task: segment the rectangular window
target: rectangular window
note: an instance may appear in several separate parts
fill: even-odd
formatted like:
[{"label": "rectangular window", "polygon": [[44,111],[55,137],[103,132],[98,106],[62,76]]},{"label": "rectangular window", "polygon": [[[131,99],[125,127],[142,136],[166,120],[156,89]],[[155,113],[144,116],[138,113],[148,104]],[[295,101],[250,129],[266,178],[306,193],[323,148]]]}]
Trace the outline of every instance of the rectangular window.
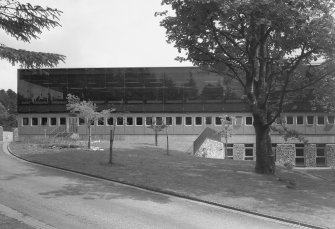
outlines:
[{"label": "rectangular window", "polygon": [[221,125],[222,124],[221,119],[221,117],[215,117],[215,125]]},{"label": "rectangular window", "polygon": [[136,126],[142,126],[143,124],[143,117],[136,117]]},{"label": "rectangular window", "polygon": [[38,118],[34,117],[32,119],[32,124],[33,126],[37,126],[38,124]]},{"label": "rectangular window", "polygon": [[104,117],[102,117],[98,118],[97,126],[98,125],[99,126],[103,126],[105,121],[104,122]]},{"label": "rectangular window", "polygon": [[48,125],[48,118],[46,117],[42,117],[41,120],[41,125],[45,126]]},{"label": "rectangular window", "polygon": [[202,117],[195,117],[195,125],[199,126],[202,125]]},{"label": "rectangular window", "polygon": [[272,153],[274,154],[274,158],[276,162],[276,152],[277,144],[276,143],[272,143]]},{"label": "rectangular window", "polygon": [[123,117],[117,117],[117,124],[116,122],[117,126],[123,126],[124,125],[124,121]]},{"label": "rectangular window", "polygon": [[295,157],[295,166],[301,167],[305,166],[305,162],[304,149],[304,144],[295,144],[295,150],[296,148]]},{"label": "rectangular window", "polygon": [[132,126],[133,124],[133,117],[127,117],[126,120],[127,121],[126,124],[128,126]]},{"label": "rectangular window", "polygon": [[166,125],[171,126],[172,124],[172,117],[166,117]]},{"label": "rectangular window", "polygon": [[50,120],[50,125],[53,126],[57,125],[57,119],[54,117],[53,116]]},{"label": "rectangular window", "polygon": [[65,117],[61,117],[60,120],[60,125],[66,125],[66,118]]},{"label": "rectangular window", "polygon": [[85,123],[85,119],[81,117],[79,117],[79,125],[84,125]]},{"label": "rectangular window", "polygon": [[245,144],[245,155],[244,160],[253,160],[254,158],[254,151],[253,144]]},{"label": "rectangular window", "polygon": [[152,123],[153,118],[151,117],[146,117],[145,120],[145,125],[149,126],[153,124]]},{"label": "rectangular window", "polygon": [[304,124],[304,120],[303,116],[297,116],[297,125],[303,125]]},{"label": "rectangular window", "polygon": [[182,125],[182,117],[178,116],[176,117],[175,118],[175,124],[178,125]]},{"label": "rectangular window", "polygon": [[185,126],[191,126],[192,124],[192,117],[185,117]]},{"label": "rectangular window", "polygon": [[93,126],[95,125],[95,120],[90,120],[90,125]]},{"label": "rectangular window", "polygon": [[114,118],[113,117],[109,117],[107,120],[107,125],[111,125],[110,126],[114,125]]},{"label": "rectangular window", "polygon": [[317,167],[321,167],[326,166],[326,159],[325,148],[325,144],[316,144],[316,148],[317,152],[316,157],[316,165]]},{"label": "rectangular window", "polygon": [[212,123],[212,117],[208,116],[206,117],[205,118],[205,124],[207,125],[211,125]]},{"label": "rectangular window", "polygon": [[327,118],[328,124],[334,124],[334,119],[335,121],[334,116],[328,116]]},{"label": "rectangular window", "polygon": [[242,124],[242,119],[243,121],[242,116],[236,116],[235,124],[238,126],[241,126]]},{"label": "rectangular window", "polygon": [[163,125],[163,118],[161,117],[156,117],[156,125]]},{"label": "rectangular window", "polygon": [[286,116],[286,124],[291,125],[293,125],[294,124],[293,117],[294,116]]},{"label": "rectangular window", "polygon": [[25,126],[29,125],[29,118],[28,117],[24,117],[22,120],[22,125]]},{"label": "rectangular window", "polygon": [[253,117],[252,116],[248,116],[246,117],[245,118],[245,124],[248,126],[253,125]]},{"label": "rectangular window", "polygon": [[307,125],[313,125],[314,123],[314,116],[307,116]]},{"label": "rectangular window", "polygon": [[226,147],[226,159],[233,159],[233,144],[227,144]]},{"label": "rectangular window", "polygon": [[317,116],[317,124],[320,125],[324,125],[325,123],[324,116]]}]

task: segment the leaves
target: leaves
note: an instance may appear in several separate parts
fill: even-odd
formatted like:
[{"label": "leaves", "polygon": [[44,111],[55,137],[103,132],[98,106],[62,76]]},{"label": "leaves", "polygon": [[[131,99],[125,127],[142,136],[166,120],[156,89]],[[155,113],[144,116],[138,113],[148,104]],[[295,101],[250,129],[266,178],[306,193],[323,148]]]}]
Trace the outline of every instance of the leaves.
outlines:
[{"label": "leaves", "polygon": [[[8,34],[13,37],[24,42],[29,42],[33,39],[39,39],[38,35],[42,33],[43,29],[50,29],[59,26],[59,16],[63,13],[59,10],[47,7],[43,7],[36,5],[32,5],[28,3],[24,4],[14,0],[0,0],[0,29],[4,30]],[[57,54],[19,50],[7,46],[1,43],[0,50],[0,58],[9,61],[12,65],[19,64],[24,68],[30,68],[53,67],[59,64],[60,61],[65,62],[65,56]]]}]

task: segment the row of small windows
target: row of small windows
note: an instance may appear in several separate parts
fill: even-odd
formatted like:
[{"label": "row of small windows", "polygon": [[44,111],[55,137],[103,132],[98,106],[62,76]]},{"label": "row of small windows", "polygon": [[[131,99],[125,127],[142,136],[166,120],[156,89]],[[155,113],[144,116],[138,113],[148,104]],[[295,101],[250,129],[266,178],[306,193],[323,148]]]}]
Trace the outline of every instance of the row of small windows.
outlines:
[{"label": "row of small windows", "polygon": [[[193,125],[200,126],[204,124],[207,125],[212,125],[213,123],[216,125],[222,125],[222,117],[214,117],[210,116],[204,117],[189,117],[191,116],[184,117],[180,116],[172,117],[128,117],[111,117],[107,118],[101,117],[96,122],[92,122],[91,125],[93,125],[96,123],[97,126],[104,126],[105,124],[110,125],[114,125],[114,120],[116,120],[116,126],[124,126],[122,125],[131,126],[135,125],[138,126],[143,126],[144,123],[148,127],[154,123],[159,125],[164,124],[171,126],[172,125],[180,125],[191,126]],[[49,118],[45,117],[40,118],[40,123],[39,118],[35,117],[30,118],[26,117],[23,117],[22,122],[22,126],[28,126],[30,125],[35,126],[40,125],[45,126],[47,125],[54,126],[58,124],[60,125],[66,125],[67,121],[65,117],[60,117],[58,123],[56,122],[58,121],[56,117]],[[244,121],[245,125],[253,125],[253,120],[252,116],[247,116]],[[238,125],[243,125],[243,116],[237,116],[235,124]],[[78,123],[80,125],[86,125],[86,120],[80,117]],[[231,121],[229,117],[227,117],[227,121]]]},{"label": "row of small windows", "polygon": [[[306,166],[305,155],[305,148],[304,144],[295,144],[295,150],[296,148],[295,157],[295,165],[301,167],[302,167]],[[316,166],[320,167],[325,166],[326,166],[326,157],[325,148],[325,144],[316,144]]]},{"label": "row of small windows", "polygon": [[308,115],[305,117],[301,115],[295,116],[288,115],[287,117],[286,115],[286,124],[291,125],[295,125],[293,124],[299,125],[303,125],[305,124],[310,125],[314,125],[315,121],[317,125],[325,125],[327,121],[327,124],[335,124],[335,120],[334,116],[321,116],[323,115],[318,116]]}]

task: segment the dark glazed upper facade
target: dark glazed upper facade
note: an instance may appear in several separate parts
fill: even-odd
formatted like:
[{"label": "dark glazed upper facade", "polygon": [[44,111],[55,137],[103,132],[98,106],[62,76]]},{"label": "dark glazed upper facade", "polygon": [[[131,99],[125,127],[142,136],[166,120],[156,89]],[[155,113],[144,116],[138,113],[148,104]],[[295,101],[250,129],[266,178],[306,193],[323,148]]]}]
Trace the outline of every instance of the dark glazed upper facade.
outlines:
[{"label": "dark glazed upper facade", "polygon": [[61,69],[22,69],[18,70],[18,109],[19,113],[49,113],[66,112],[66,96],[70,93],[78,96],[82,99],[94,101],[100,108],[112,106],[116,108],[117,112],[172,112],[176,113],[199,112],[226,112],[247,111],[247,105],[242,101],[243,93],[239,86],[235,83],[224,77],[213,73],[206,72],[194,67],[155,67],[151,68],[83,68]]}]

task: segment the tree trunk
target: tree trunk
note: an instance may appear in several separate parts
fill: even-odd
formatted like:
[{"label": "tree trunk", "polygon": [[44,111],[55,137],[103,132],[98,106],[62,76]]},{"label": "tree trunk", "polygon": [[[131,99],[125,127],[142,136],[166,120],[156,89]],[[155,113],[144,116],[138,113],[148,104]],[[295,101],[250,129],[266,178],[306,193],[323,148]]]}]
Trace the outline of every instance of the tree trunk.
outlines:
[{"label": "tree trunk", "polygon": [[254,125],[255,130],[256,134],[256,163],[255,170],[257,173],[268,174],[274,174],[275,172],[275,156],[273,152],[272,151],[272,147],[270,133],[270,128],[267,126],[262,125],[259,123],[255,122]]},{"label": "tree trunk", "polygon": [[155,130],[155,146],[159,145],[158,144],[158,132],[159,131]]},{"label": "tree trunk", "polygon": [[89,125],[88,129],[89,131],[88,142],[88,149],[91,149],[91,127]]}]

